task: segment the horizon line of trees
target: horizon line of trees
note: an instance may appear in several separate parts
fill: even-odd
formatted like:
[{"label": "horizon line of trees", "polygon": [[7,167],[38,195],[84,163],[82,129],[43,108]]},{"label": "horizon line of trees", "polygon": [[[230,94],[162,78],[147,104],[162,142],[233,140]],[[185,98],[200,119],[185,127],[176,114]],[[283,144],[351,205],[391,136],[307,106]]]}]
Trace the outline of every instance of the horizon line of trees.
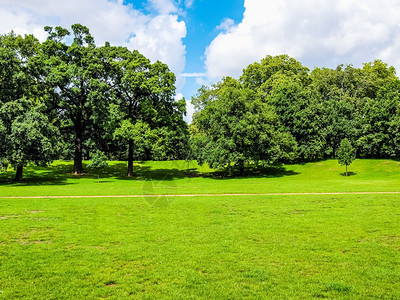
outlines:
[{"label": "horizon line of trees", "polygon": [[311,71],[289,55],[267,56],[259,62],[249,65],[238,79],[226,77],[214,85],[201,87],[191,101],[196,109],[189,127],[183,119],[186,110],[185,99],[175,101],[175,76],[166,65],[158,61],[153,63],[137,51],[110,45],[96,46],[88,28],[79,24],[73,24],[70,31],[61,27],[46,27],[47,40],[41,43],[32,35],[18,36],[12,33],[0,36],[0,168],[5,169],[11,165],[16,169],[16,180],[22,180],[23,167],[30,163],[46,165],[55,159],[74,159],[74,174],[83,173],[82,160],[90,158],[93,153],[103,152],[111,160],[124,160],[128,161],[127,176],[134,176],[133,160],[158,160],[195,159],[201,164],[206,163],[216,169],[226,168],[243,173],[247,164],[269,165],[282,162],[299,162],[336,157],[341,143],[346,138],[354,147],[358,158],[398,158],[400,153],[400,81],[396,76],[395,69],[379,60],[364,64],[362,68],[356,68],[351,65],[339,65],[336,69],[316,68]]},{"label": "horizon line of trees", "polygon": [[231,167],[243,174],[245,164],[254,164],[269,165],[276,162],[301,162],[338,157],[338,150],[342,141],[347,139],[354,147],[358,158],[400,158],[400,81],[396,74],[395,69],[380,60],[364,64],[362,68],[356,68],[351,65],[339,65],[336,69],[316,68],[311,71],[296,60],[286,55],[278,56],[268,56],[244,69],[239,79],[228,77],[211,86],[203,86],[192,100],[195,110],[190,128],[190,142],[192,154],[200,163],[207,163],[213,168]]}]

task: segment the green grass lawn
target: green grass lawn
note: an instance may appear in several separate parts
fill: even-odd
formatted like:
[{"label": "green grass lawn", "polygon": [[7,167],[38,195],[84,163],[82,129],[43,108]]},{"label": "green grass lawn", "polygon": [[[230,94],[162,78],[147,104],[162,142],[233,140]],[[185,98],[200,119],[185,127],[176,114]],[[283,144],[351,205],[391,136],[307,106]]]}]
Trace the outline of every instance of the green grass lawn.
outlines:
[{"label": "green grass lawn", "polygon": [[[239,299],[243,298],[294,299],[400,299],[400,195],[306,195],[185,197],[97,198],[84,198],[0,199],[0,299],[118,299],[135,298],[154,299]],[[137,167],[138,178],[128,179],[123,178],[125,164],[114,163],[101,178],[101,183],[97,183],[97,175],[72,176],[68,174],[72,164],[59,162],[51,169],[28,168],[25,181],[18,184],[11,182],[12,174],[3,174],[0,180],[0,196],[149,194],[214,193],[237,193],[363,191],[400,191],[400,166],[396,161],[376,160],[356,160],[348,170],[354,174],[347,178],[341,175],[344,171],[335,161],[325,161],[311,164],[282,166],[252,176],[222,179],[209,173],[209,169],[189,165],[191,176],[187,178],[187,162],[149,162]]]},{"label": "green grass lawn", "polygon": [[253,174],[243,177],[223,177],[204,166],[200,167],[194,162],[188,163],[184,161],[152,162],[137,163],[135,167],[136,177],[130,178],[125,177],[126,163],[122,162],[111,162],[109,167],[105,169],[98,184],[96,174],[87,174],[80,176],[71,175],[72,162],[57,162],[51,167],[46,168],[30,167],[26,168],[23,183],[17,183],[13,182],[14,172],[0,173],[0,196],[75,195],[121,195],[144,194],[187,194],[210,193],[259,193],[292,192],[346,192],[369,191],[400,191],[400,165],[397,161],[387,160],[357,160],[349,166],[350,177],[344,177],[345,168],[339,165],[336,160],[328,160],[315,163],[310,163],[298,165],[287,165],[261,170],[255,170]]}]

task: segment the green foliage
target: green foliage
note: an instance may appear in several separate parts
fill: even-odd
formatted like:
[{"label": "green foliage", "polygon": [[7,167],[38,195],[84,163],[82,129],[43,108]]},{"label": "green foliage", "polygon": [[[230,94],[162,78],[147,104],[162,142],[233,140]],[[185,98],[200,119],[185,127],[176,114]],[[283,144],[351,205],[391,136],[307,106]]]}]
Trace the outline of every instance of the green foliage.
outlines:
[{"label": "green foliage", "polygon": [[[193,120],[191,142],[193,154],[200,164],[207,163],[213,168],[220,168],[233,167],[243,173],[245,163],[260,162],[266,165],[285,160],[294,159],[295,142],[291,135],[279,129],[279,121],[273,109],[258,99],[257,95],[249,89],[245,88],[237,81],[229,77],[213,87],[213,91],[207,91],[209,99],[205,102],[202,110],[195,113]],[[199,95],[200,99],[204,98],[204,95]],[[202,100],[194,100],[195,104]]]},{"label": "green foliage", "polygon": [[1,166],[4,165],[4,161],[6,160],[6,146],[5,144],[7,133],[6,129],[2,120],[0,118],[0,170],[3,169]]},{"label": "green foliage", "polygon": [[346,176],[348,175],[347,172],[347,166],[349,165],[355,160],[356,156],[356,151],[353,147],[350,142],[347,138],[346,138],[342,140],[338,149],[337,154],[338,161],[340,165],[345,165],[346,167]]},{"label": "green foliage", "polygon": [[[106,72],[100,50],[96,46],[88,28],[79,24],[71,25],[72,32],[60,27],[52,28],[47,26],[48,38],[42,45],[42,56],[46,66],[46,75],[45,80],[54,101],[53,106],[59,112],[58,116],[61,120],[63,134],[67,142],[72,143],[73,147],[67,144],[66,147],[74,148],[74,173],[83,173],[82,163],[84,146],[87,139],[91,135],[89,131],[103,133],[101,129],[108,101]],[[69,140],[72,135],[72,141]]]},{"label": "green foliage", "polygon": [[188,133],[187,125],[183,120],[183,116],[186,112],[184,99],[178,101],[174,100],[175,86],[175,76],[166,65],[158,61],[152,64],[148,59],[136,51],[131,52],[125,48],[105,46],[102,50],[109,66],[108,81],[112,82],[111,94],[113,102],[110,106],[112,110],[107,127],[113,131],[113,137],[125,142],[125,146],[128,150],[128,176],[133,176],[133,159],[171,159],[184,157]]},{"label": "green foliage", "polygon": [[49,112],[46,90],[40,78],[43,73],[43,65],[40,58],[39,43],[32,35],[23,37],[12,34],[0,36],[0,152],[1,168],[6,169],[9,164],[17,168],[16,180],[22,180],[22,170],[29,162],[38,165],[45,165],[51,162],[56,156],[59,150],[59,131],[53,123],[52,116]]},{"label": "green foliage", "polygon": [[313,94],[308,86],[303,86],[298,79],[289,77],[285,75],[275,75],[272,83],[273,87],[265,98],[265,101],[273,107],[274,107],[279,119],[286,131],[290,132],[297,141],[297,148],[299,160],[309,160],[324,157],[326,141],[326,134],[323,128],[323,124],[322,120],[324,116],[323,112],[324,108],[317,98]]},{"label": "green foliage", "polygon": [[[56,158],[60,150],[60,143],[58,139],[59,133],[58,128],[51,123],[46,115],[41,112],[39,107],[29,107],[22,109],[21,103],[9,103],[0,108],[0,116],[7,120],[7,117],[3,115],[12,113],[9,108],[15,105],[20,108],[19,115],[15,115],[10,121],[7,135],[2,137],[2,152],[1,163],[3,170],[10,164],[16,168],[20,167],[22,172],[22,168],[29,163],[33,163],[37,165],[46,165],[50,163]],[[17,172],[16,180],[22,180],[22,174]]]},{"label": "green foliage", "polygon": [[[161,62],[152,63],[136,50],[131,51],[124,47],[115,47],[107,43],[102,47],[96,47],[88,28],[79,24],[71,25],[72,32],[60,27],[45,27],[49,38],[42,45],[43,58],[47,65],[46,83],[51,87],[52,95],[55,100],[65,141],[74,143],[74,173],[82,173],[82,158],[92,149],[101,148],[113,157],[123,157],[128,151],[128,173],[132,176],[132,162],[134,158],[151,159],[154,151],[149,146],[155,144],[154,136],[159,129],[165,145],[171,144],[168,148],[157,146],[157,156],[165,158],[181,158],[181,152],[171,145],[176,142],[183,145],[187,139],[187,126],[183,119],[185,111],[184,101],[175,101],[175,75]],[[132,131],[127,124],[135,126],[137,122],[137,127]],[[70,155],[71,149],[64,154]],[[150,127],[145,129],[143,125]]]},{"label": "green foliage", "polygon": [[[398,158],[400,154],[400,83],[394,68],[379,60],[364,64],[362,68],[356,68],[351,65],[339,65],[336,69],[316,68],[311,71],[289,55],[269,56],[245,68],[239,80],[228,78],[210,87],[203,86],[192,100],[196,110],[190,130],[182,118],[186,112],[185,99],[175,101],[175,76],[166,65],[158,61],[153,63],[136,50],[112,46],[108,43],[101,47],[96,46],[88,28],[75,23],[70,30],[60,27],[45,27],[48,37],[42,44],[32,35],[18,36],[13,33],[0,36],[0,160],[3,167],[12,164],[21,168],[29,163],[46,164],[58,156],[67,159],[74,158],[74,173],[83,172],[82,160],[89,157],[92,150],[101,149],[111,159],[128,159],[128,176],[133,176],[133,160],[167,160],[197,158],[202,165],[205,161],[215,168],[229,167],[243,171],[244,165],[253,163],[267,165],[282,161],[306,161],[336,157],[341,141],[346,138],[354,145],[360,158]],[[33,125],[27,123],[37,117]]]},{"label": "green foliage", "polygon": [[31,110],[21,116],[17,117],[11,126],[11,133],[9,137],[10,144],[12,148],[10,152],[9,159],[10,163],[15,166],[25,166],[28,162],[32,162],[38,165],[46,165],[52,161],[58,152],[58,129],[50,123],[47,117],[43,114],[35,110]]},{"label": "green foliage", "polygon": [[262,59],[260,63],[255,63],[250,65],[244,70],[240,80],[244,85],[244,86],[253,90],[259,90],[265,93],[269,92],[276,76],[283,76],[291,78],[296,78],[304,85],[309,81],[308,74],[309,70],[296,60],[286,55],[272,56],[268,55]]},{"label": "green foliage", "polygon": [[101,151],[100,150],[96,150],[92,155],[91,162],[87,167],[97,171],[98,177],[98,184],[99,182],[99,176],[100,170],[108,166],[107,159],[106,155]]},{"label": "green foliage", "polygon": [[[380,60],[364,64],[363,68],[355,68],[351,65],[340,65],[335,69],[321,68],[315,68],[311,73],[297,61],[285,55],[274,57],[268,56],[259,63],[252,64],[245,69],[240,79],[243,84],[258,94],[262,100],[273,106],[285,130],[291,133],[296,140],[298,147],[298,160],[305,161],[319,158],[336,157],[336,153],[341,141],[346,137],[350,139],[362,157],[397,157],[397,123],[398,115],[395,111],[399,101],[397,95],[399,90],[394,68],[388,66]],[[208,97],[202,96],[196,103],[203,105]],[[209,93],[211,89],[202,88],[203,95]],[[384,96],[386,88],[388,95]]]},{"label": "green foliage", "polygon": [[187,158],[188,152],[188,142],[189,136],[188,127],[186,123],[180,118],[177,123],[174,123],[171,127],[165,126],[161,127],[154,130],[154,134],[156,137],[154,144],[152,146],[152,159],[157,160],[175,160],[180,159]]},{"label": "green foliage", "polygon": [[150,126],[146,123],[139,121],[133,124],[129,120],[125,120],[121,122],[121,126],[115,130],[114,135],[115,139],[121,139],[132,142],[134,146],[135,157],[145,160],[150,158],[152,155],[152,148],[157,138],[154,130],[151,130]]},{"label": "green foliage", "polygon": [[[50,123],[60,128],[59,140],[63,143],[62,157],[69,159],[74,157],[74,173],[83,173],[82,159],[88,157],[91,149],[102,149],[112,157],[122,158],[128,148],[128,160],[131,167],[133,158],[152,159],[173,159],[186,157],[188,134],[188,127],[182,117],[186,113],[185,100],[175,101],[175,76],[166,65],[160,62],[152,63],[137,51],[131,51],[123,47],[114,47],[107,43],[102,47],[96,47],[94,40],[87,27],[79,24],[73,24],[70,31],[61,27],[46,27],[45,31],[49,34],[47,40],[41,44],[32,36],[19,37],[12,33],[0,37],[0,89],[1,109],[0,136],[2,142],[11,134],[11,125],[15,118],[24,115],[32,108],[40,106],[40,112],[46,116]],[[123,130],[125,121],[138,126],[136,138],[125,139],[124,135],[115,134],[115,130]],[[5,152],[9,147],[4,142],[0,147],[1,160],[5,162]],[[148,129],[138,128],[145,123]],[[114,140],[115,135],[119,135],[120,139]]]},{"label": "green foliage", "polygon": [[107,158],[103,151],[97,150],[92,154],[91,162],[88,166],[88,168],[94,169],[96,170],[101,169],[108,166],[107,159]]},{"label": "green foliage", "polygon": [[396,80],[384,86],[379,90],[375,99],[369,99],[363,106],[361,110],[362,119],[359,139],[357,141],[357,146],[362,157],[387,157],[396,158],[400,156],[400,129],[399,125],[400,117],[400,81]]}]

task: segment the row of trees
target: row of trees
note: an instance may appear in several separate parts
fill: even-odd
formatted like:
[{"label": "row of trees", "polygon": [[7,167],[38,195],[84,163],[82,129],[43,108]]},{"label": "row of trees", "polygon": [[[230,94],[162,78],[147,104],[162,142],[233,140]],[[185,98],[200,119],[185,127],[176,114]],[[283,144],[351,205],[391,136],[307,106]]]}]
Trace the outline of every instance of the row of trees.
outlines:
[{"label": "row of trees", "polygon": [[187,151],[188,128],[183,118],[186,109],[184,100],[175,101],[175,77],[165,64],[158,62],[152,63],[137,51],[130,51],[126,48],[112,46],[108,43],[101,47],[97,47],[87,27],[75,23],[71,32],[61,27],[45,27],[49,37],[42,44],[30,34],[23,37],[11,33],[0,37],[0,160],[2,169],[11,165],[17,170],[16,179],[21,180],[24,166],[30,163],[44,166],[56,158],[74,158],[74,173],[78,174],[83,172],[82,161],[84,157],[89,157],[91,151],[98,149],[106,153],[112,159],[128,159],[128,176],[133,176],[133,159],[183,159]]},{"label": "row of trees", "polygon": [[108,43],[100,47],[96,46],[87,27],[75,23],[71,32],[61,27],[45,27],[49,37],[42,43],[30,35],[23,37],[11,33],[0,37],[0,168],[7,168],[10,164],[17,170],[16,179],[21,180],[24,166],[29,163],[45,165],[57,158],[74,159],[74,174],[83,173],[82,160],[101,150],[111,159],[128,160],[127,176],[133,176],[133,160],[149,160],[196,159],[200,164],[207,163],[213,168],[231,168],[243,173],[246,164],[253,163],[268,165],[278,162],[304,161],[337,157],[340,144],[346,138],[354,147],[359,158],[398,158],[400,153],[400,81],[395,74],[395,69],[378,60],[358,68],[340,65],[336,69],[318,68],[311,71],[286,55],[268,57],[247,67],[238,80],[228,77],[209,87],[203,86],[192,100],[196,110],[190,129],[182,119],[186,109],[185,100],[175,101],[175,77],[165,64],[158,62],[152,63],[137,51],[131,51],[126,48],[112,46]]},{"label": "row of trees", "polygon": [[216,168],[231,166],[243,172],[243,164],[248,163],[270,164],[279,161],[305,161],[327,158],[336,158],[341,141],[347,139],[355,148],[358,158],[398,158],[400,154],[400,81],[395,74],[395,69],[378,60],[364,64],[362,68],[355,68],[351,65],[340,65],[336,69],[318,68],[311,71],[292,58],[286,55],[274,56],[268,56],[257,63],[249,65],[238,80],[228,77],[210,87],[203,86],[192,100],[196,110],[190,127],[193,156],[201,163],[205,162]]}]

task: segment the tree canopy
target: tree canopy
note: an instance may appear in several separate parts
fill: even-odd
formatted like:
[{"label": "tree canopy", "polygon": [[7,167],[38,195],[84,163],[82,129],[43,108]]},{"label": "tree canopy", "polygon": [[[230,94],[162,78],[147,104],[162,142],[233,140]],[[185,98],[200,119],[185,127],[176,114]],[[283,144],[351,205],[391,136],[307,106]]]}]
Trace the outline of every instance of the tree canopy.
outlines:
[{"label": "tree canopy", "polygon": [[23,167],[30,163],[38,165],[46,165],[57,157],[59,143],[57,139],[58,130],[54,124],[48,107],[46,90],[40,79],[42,72],[42,63],[40,59],[40,42],[29,34],[23,38],[11,33],[7,35],[0,36],[0,148],[0,159],[2,168],[7,168],[10,163],[16,170],[16,180],[22,181]]},{"label": "tree canopy", "polygon": [[[51,158],[74,158],[74,174],[83,173],[83,157],[89,158],[91,150],[98,149],[105,152],[108,156],[128,160],[128,175],[132,176],[132,159],[173,159],[186,157],[188,127],[182,117],[186,113],[185,100],[175,101],[175,76],[166,65],[159,61],[152,63],[137,51],[131,51],[124,47],[115,47],[107,43],[101,47],[97,46],[87,27],[79,24],[73,24],[70,31],[61,27],[45,27],[48,36],[46,41],[41,44],[31,35],[23,37],[11,33],[0,37],[0,131],[1,145],[0,160],[3,167],[12,164],[18,169],[30,162],[41,164],[50,162]],[[137,130],[130,134],[127,130],[132,128]],[[136,144],[133,144],[132,134],[135,134]]]},{"label": "tree canopy", "polygon": [[[71,25],[72,33],[65,28],[57,27],[56,28],[48,27],[44,28],[48,33],[48,37],[42,46],[44,60],[46,61],[46,76],[45,80],[47,84],[51,89],[54,99],[54,103],[64,124],[64,130],[72,130],[74,137],[74,173],[78,174],[83,172],[83,166],[82,166],[84,139],[88,136],[87,130],[94,118],[94,107],[99,105],[100,102],[105,100],[101,91],[103,82],[103,66],[99,57],[93,38],[90,33],[88,28],[79,24]],[[72,37],[72,43],[68,43],[68,37]]]},{"label": "tree canopy", "polygon": [[[183,120],[182,116],[186,113],[185,100],[175,101],[175,75],[169,70],[168,66],[159,61],[152,63],[137,51],[132,52],[124,48],[105,45],[105,50],[108,67],[107,81],[110,85],[111,104],[113,113],[109,122],[109,127],[113,129],[115,139],[122,140],[128,150],[128,176],[133,176],[133,161],[134,157],[146,160],[156,157],[165,159],[182,158],[179,147],[183,149],[187,136],[187,125]],[[178,144],[168,144],[173,141]]]},{"label": "tree canopy", "polygon": [[[291,139],[289,144],[296,143],[295,153],[291,150],[280,150],[282,157],[269,161],[290,160],[305,161],[328,158],[336,158],[342,141],[346,138],[354,147],[358,157],[373,158],[394,158],[399,156],[399,133],[400,81],[395,75],[395,69],[379,60],[365,64],[360,68],[356,68],[351,65],[339,65],[336,69],[316,68],[311,71],[292,58],[286,55],[267,56],[258,63],[254,63],[245,68],[238,81],[228,78],[210,87],[203,86],[192,100],[196,110],[191,128],[191,143],[194,156],[201,162],[209,162],[211,166],[220,168],[232,164],[241,165],[241,161],[256,162],[262,157],[279,157],[271,154],[268,142],[284,134]],[[267,120],[276,127],[274,132],[259,124],[253,126],[248,116],[257,123]],[[243,141],[243,145],[253,145],[247,151],[237,146],[242,144],[235,136],[236,131]],[[267,133],[268,139],[262,140],[262,133]],[[263,149],[259,143],[266,145]],[[270,118],[264,118],[268,113]],[[243,128],[253,128],[247,131]]]},{"label": "tree canopy", "polygon": [[228,77],[211,88],[200,91],[198,97],[192,100],[198,110],[193,117],[191,142],[193,154],[200,164],[207,163],[213,168],[219,168],[230,167],[238,170],[243,175],[245,163],[255,163],[270,164],[278,161],[294,159],[295,139],[287,132],[281,130],[278,118],[272,107],[262,102],[254,91],[245,87],[233,78]]}]

